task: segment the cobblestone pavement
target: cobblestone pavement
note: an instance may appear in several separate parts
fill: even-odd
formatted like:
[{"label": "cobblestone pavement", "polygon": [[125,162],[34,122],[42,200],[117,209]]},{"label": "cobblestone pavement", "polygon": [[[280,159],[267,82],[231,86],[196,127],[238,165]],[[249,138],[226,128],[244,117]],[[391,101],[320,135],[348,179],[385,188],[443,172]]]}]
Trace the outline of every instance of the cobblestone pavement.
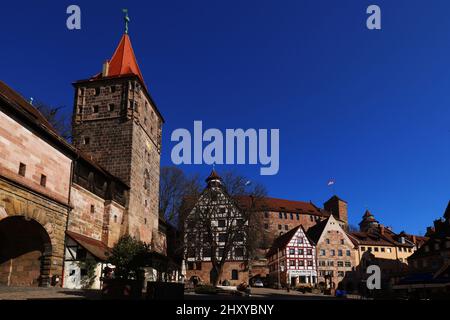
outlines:
[{"label": "cobblestone pavement", "polygon": [[57,288],[49,288],[27,287],[12,287],[0,286],[0,300],[63,300],[61,299],[80,300],[87,299],[92,300],[96,300],[101,299],[100,291],[96,290],[76,290]]},{"label": "cobblestone pavement", "polygon": [[320,294],[303,294],[297,291],[293,290],[290,291],[267,288],[251,288],[251,297],[242,297],[238,296],[217,294],[218,295],[209,295],[190,293],[185,293],[185,299],[188,300],[233,300],[237,299],[242,300],[250,300],[254,299],[263,300],[267,299],[274,300],[322,300],[326,299],[331,300],[343,299],[324,295]]}]

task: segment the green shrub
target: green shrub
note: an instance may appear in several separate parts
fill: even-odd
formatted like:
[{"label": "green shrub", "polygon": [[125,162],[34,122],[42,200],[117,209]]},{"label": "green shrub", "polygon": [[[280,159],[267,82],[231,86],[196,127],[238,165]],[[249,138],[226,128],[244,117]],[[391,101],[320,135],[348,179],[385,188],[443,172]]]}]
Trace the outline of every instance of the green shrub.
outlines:
[{"label": "green shrub", "polygon": [[138,279],[142,269],[145,265],[145,257],[150,251],[149,245],[130,236],[125,236],[119,239],[118,243],[114,246],[107,261],[115,266],[114,277],[121,279]]}]

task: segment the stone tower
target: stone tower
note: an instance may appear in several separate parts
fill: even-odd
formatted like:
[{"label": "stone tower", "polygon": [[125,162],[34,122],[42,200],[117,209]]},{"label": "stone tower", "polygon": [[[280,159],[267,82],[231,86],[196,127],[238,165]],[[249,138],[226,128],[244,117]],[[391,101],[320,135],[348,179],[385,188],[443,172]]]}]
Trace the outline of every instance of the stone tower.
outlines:
[{"label": "stone tower", "polygon": [[122,234],[129,234],[150,244],[153,235],[158,229],[158,204],[160,165],[161,135],[163,119],[150,95],[136,60],[128,34],[124,34],[111,59],[105,62],[101,72],[88,79],[75,82],[75,98],[73,116],[73,144],[90,156],[101,166],[125,182],[130,188],[122,229]]},{"label": "stone tower", "polygon": [[330,198],[327,202],[324,203],[324,209],[333,214],[335,218],[336,218],[348,224],[348,215],[347,202],[334,195],[334,196]]}]

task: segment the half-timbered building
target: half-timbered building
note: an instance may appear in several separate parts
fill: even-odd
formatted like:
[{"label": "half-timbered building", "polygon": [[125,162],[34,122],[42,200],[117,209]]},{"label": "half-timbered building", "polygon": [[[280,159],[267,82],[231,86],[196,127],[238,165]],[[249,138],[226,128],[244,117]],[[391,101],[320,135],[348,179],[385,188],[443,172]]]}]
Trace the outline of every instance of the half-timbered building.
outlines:
[{"label": "half-timbered building", "polygon": [[275,240],[267,255],[269,270],[269,282],[273,285],[286,287],[287,286],[295,287],[301,285],[312,285],[317,283],[317,273],[315,249],[314,243],[309,239],[302,225],[294,228],[277,238]]}]

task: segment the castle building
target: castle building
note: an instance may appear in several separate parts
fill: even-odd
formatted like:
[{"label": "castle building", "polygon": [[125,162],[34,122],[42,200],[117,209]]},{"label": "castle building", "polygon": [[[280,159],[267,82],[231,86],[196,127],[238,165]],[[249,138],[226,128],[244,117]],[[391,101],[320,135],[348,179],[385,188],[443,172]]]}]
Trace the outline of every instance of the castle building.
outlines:
[{"label": "castle building", "polygon": [[159,226],[158,205],[162,117],[150,95],[136,60],[128,34],[124,34],[111,59],[104,64],[102,72],[88,79],[74,82],[75,96],[73,118],[73,146],[65,141],[38,110],[10,87],[0,81],[0,284],[11,286],[62,286],[70,288],[82,288],[85,270],[83,264],[89,258],[96,260],[94,288],[98,288],[108,253],[121,236],[128,234],[152,245],[152,249],[164,254],[167,247],[164,227]]}]

